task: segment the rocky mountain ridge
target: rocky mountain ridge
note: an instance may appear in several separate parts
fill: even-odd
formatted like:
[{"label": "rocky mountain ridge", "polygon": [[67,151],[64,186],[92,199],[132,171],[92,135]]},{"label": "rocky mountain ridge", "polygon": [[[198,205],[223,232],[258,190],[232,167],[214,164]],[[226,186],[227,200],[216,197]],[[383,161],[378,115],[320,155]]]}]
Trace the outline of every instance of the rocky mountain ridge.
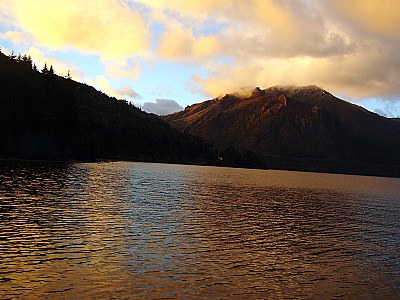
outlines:
[{"label": "rocky mountain ridge", "polygon": [[189,106],[183,111],[169,115],[164,118],[171,126],[184,132],[199,136],[221,148],[232,146],[244,150],[251,150],[268,162],[273,156],[286,160],[292,159],[296,160],[303,159],[376,165],[395,165],[400,164],[400,128],[399,123],[391,119],[384,118],[361,107],[338,98],[326,91],[316,86],[295,87],[276,86],[263,90],[257,88],[253,90],[250,96],[242,98],[238,96],[228,94],[219,99],[214,99]]}]

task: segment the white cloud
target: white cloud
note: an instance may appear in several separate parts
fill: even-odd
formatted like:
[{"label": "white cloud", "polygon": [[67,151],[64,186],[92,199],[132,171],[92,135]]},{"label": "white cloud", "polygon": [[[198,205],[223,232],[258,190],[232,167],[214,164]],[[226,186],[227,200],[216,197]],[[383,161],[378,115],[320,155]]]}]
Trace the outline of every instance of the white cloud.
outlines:
[{"label": "white cloud", "polygon": [[128,79],[132,81],[136,80],[140,72],[140,65],[137,60],[131,59],[109,59],[107,60],[102,60],[102,63],[106,70],[106,74],[111,77],[117,79],[123,78]]},{"label": "white cloud", "polygon": [[374,113],[375,112],[383,116],[390,118],[399,118],[400,116],[400,101],[385,101],[380,109],[375,109]]},{"label": "white cloud", "polygon": [[139,105],[143,110],[147,112],[152,113],[159,115],[165,115],[182,110],[183,110],[183,107],[178,104],[175,100],[163,99],[157,99],[156,102],[146,102],[141,105]]},{"label": "white cloud", "polygon": [[118,92],[119,95],[123,96],[123,98],[128,98],[135,99],[139,99],[142,97],[131,87],[127,86],[123,86],[119,88],[117,92]]}]

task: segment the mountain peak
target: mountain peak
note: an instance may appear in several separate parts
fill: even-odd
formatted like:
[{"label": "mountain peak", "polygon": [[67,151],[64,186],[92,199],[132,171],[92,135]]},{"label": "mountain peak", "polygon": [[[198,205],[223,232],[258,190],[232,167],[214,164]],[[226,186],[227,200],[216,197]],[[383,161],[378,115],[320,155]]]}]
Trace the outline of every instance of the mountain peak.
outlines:
[{"label": "mountain peak", "polygon": [[256,87],[252,92],[250,96],[250,97],[254,97],[265,96],[265,90],[260,89],[260,87]]},{"label": "mountain peak", "polygon": [[222,148],[232,146],[241,150],[251,150],[262,158],[267,160],[275,156],[291,158],[296,157],[340,161],[347,161],[368,163],[372,161],[378,164],[399,164],[400,160],[397,155],[400,150],[400,143],[398,138],[400,134],[400,129],[398,121],[387,119],[374,114],[356,105],[340,99],[319,87],[314,85],[306,86],[276,86],[263,90],[259,88],[249,89],[250,93],[246,96],[241,97],[234,94],[229,94],[217,101],[207,101],[196,105],[191,108],[173,115],[166,116],[165,119],[171,126],[188,133],[198,135]]},{"label": "mountain peak", "polygon": [[289,94],[300,93],[314,93],[316,92],[325,94],[329,94],[327,91],[321,88],[316,85],[296,86],[297,85],[276,85],[265,90],[265,91],[269,91],[280,92]]}]

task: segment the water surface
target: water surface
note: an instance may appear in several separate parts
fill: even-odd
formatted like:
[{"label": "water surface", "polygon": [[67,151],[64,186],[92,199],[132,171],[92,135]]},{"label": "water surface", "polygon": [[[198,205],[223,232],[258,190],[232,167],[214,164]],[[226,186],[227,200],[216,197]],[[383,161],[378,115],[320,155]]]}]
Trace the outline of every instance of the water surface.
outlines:
[{"label": "water surface", "polygon": [[281,171],[117,162],[113,163],[50,164],[2,163],[0,170],[0,299],[48,298],[53,299],[78,298],[110,299],[155,298],[215,299],[276,298],[400,298],[400,179]]}]

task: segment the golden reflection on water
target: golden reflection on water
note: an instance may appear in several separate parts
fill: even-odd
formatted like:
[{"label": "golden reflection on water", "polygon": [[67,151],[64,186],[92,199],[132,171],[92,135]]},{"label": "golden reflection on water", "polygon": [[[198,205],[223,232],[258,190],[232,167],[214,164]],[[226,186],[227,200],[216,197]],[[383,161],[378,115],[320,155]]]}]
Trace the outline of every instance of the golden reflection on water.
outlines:
[{"label": "golden reflection on water", "polygon": [[294,298],[368,297],[391,298],[400,293],[400,253],[399,187],[399,179],[307,173],[132,163],[100,163],[96,164],[53,165],[48,164],[3,166],[0,176],[0,218],[2,226],[0,233],[0,298],[139,298]]}]

